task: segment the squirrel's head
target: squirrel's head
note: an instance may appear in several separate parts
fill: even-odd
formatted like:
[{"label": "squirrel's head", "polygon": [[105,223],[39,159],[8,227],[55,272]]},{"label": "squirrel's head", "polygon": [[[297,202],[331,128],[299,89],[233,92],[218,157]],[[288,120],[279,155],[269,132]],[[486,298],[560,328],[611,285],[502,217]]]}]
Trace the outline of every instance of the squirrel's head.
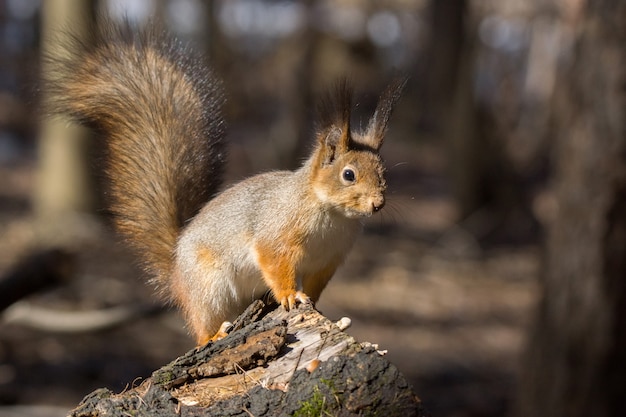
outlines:
[{"label": "squirrel's head", "polygon": [[386,185],[384,174],[384,164],[379,152],[384,140],[391,112],[405,85],[407,79],[399,79],[390,85],[380,97],[375,111],[364,132],[355,132],[351,130],[350,124],[352,91],[344,79],[339,83],[334,94],[321,101],[320,112],[320,124],[317,134],[317,146],[313,162],[312,188],[320,200],[348,217],[353,218],[369,216],[378,211],[384,206]]}]

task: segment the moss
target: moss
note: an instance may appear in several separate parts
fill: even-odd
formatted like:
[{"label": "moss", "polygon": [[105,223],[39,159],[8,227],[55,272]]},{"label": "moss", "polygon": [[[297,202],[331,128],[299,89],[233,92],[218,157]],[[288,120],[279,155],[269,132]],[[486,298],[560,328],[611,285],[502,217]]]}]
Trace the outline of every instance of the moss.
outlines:
[{"label": "moss", "polygon": [[335,382],[331,379],[320,378],[321,385],[317,385],[313,387],[313,395],[306,401],[302,402],[301,407],[293,413],[295,417],[322,416],[334,416],[333,411],[338,411],[341,407],[341,399],[340,394],[335,387]]},{"label": "moss", "polygon": [[166,366],[154,372],[151,377],[153,384],[161,386],[166,389],[171,388],[171,386],[177,383],[182,383],[186,379],[180,370],[169,366]]},{"label": "moss", "polygon": [[317,386],[315,386],[313,394],[311,398],[307,401],[303,402],[300,408],[294,412],[294,417],[314,417],[326,415],[330,415],[327,409],[326,398],[321,392]]},{"label": "moss", "polygon": [[335,389],[334,383],[332,379],[330,379],[320,378],[320,382],[327,386],[330,390],[334,391]]}]

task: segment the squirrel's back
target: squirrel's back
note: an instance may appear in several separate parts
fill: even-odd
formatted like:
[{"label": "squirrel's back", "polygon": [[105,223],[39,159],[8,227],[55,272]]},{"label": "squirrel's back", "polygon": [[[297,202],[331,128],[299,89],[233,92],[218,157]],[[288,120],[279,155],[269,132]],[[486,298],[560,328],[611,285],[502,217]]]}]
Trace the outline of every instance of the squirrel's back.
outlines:
[{"label": "squirrel's back", "polygon": [[47,104],[53,113],[68,114],[106,137],[105,144],[108,154],[106,170],[109,178],[112,211],[119,230],[140,251],[147,269],[156,277],[157,283],[163,282],[171,272],[174,248],[181,228],[215,193],[220,183],[224,158],[223,141],[224,124],[220,111],[223,101],[220,84],[203,63],[178,42],[152,29],[139,33],[128,28],[105,24],[88,43],[76,40],[65,47],[65,52],[49,58],[51,71],[47,74]]}]

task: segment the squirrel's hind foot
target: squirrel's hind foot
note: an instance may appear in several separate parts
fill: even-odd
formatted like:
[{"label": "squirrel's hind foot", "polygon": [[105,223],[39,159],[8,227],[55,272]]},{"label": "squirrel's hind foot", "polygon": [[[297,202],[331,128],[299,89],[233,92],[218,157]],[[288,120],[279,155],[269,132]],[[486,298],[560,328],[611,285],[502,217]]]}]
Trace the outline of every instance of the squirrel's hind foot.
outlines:
[{"label": "squirrel's hind foot", "polygon": [[224,321],[221,325],[217,332],[211,337],[207,334],[202,335],[197,338],[197,348],[201,348],[208,343],[217,341],[227,336],[232,328],[233,324],[228,321]]}]

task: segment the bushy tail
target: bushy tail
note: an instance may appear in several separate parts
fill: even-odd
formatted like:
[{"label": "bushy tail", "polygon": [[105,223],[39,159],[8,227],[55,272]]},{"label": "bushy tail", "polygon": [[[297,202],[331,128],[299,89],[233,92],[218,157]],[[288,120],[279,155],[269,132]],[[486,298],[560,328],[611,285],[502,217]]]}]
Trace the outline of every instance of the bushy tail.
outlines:
[{"label": "bushy tail", "polygon": [[177,42],[153,31],[139,33],[108,24],[89,42],[73,41],[62,53],[49,58],[49,71],[45,78],[47,105],[54,114],[66,114],[97,131],[104,139],[108,153],[106,163],[110,185],[111,205],[118,229],[140,253],[147,269],[156,279],[157,284],[163,283],[171,271],[174,250],[180,229],[218,189],[223,165],[223,120],[220,112],[223,99],[219,83],[204,65]]}]

